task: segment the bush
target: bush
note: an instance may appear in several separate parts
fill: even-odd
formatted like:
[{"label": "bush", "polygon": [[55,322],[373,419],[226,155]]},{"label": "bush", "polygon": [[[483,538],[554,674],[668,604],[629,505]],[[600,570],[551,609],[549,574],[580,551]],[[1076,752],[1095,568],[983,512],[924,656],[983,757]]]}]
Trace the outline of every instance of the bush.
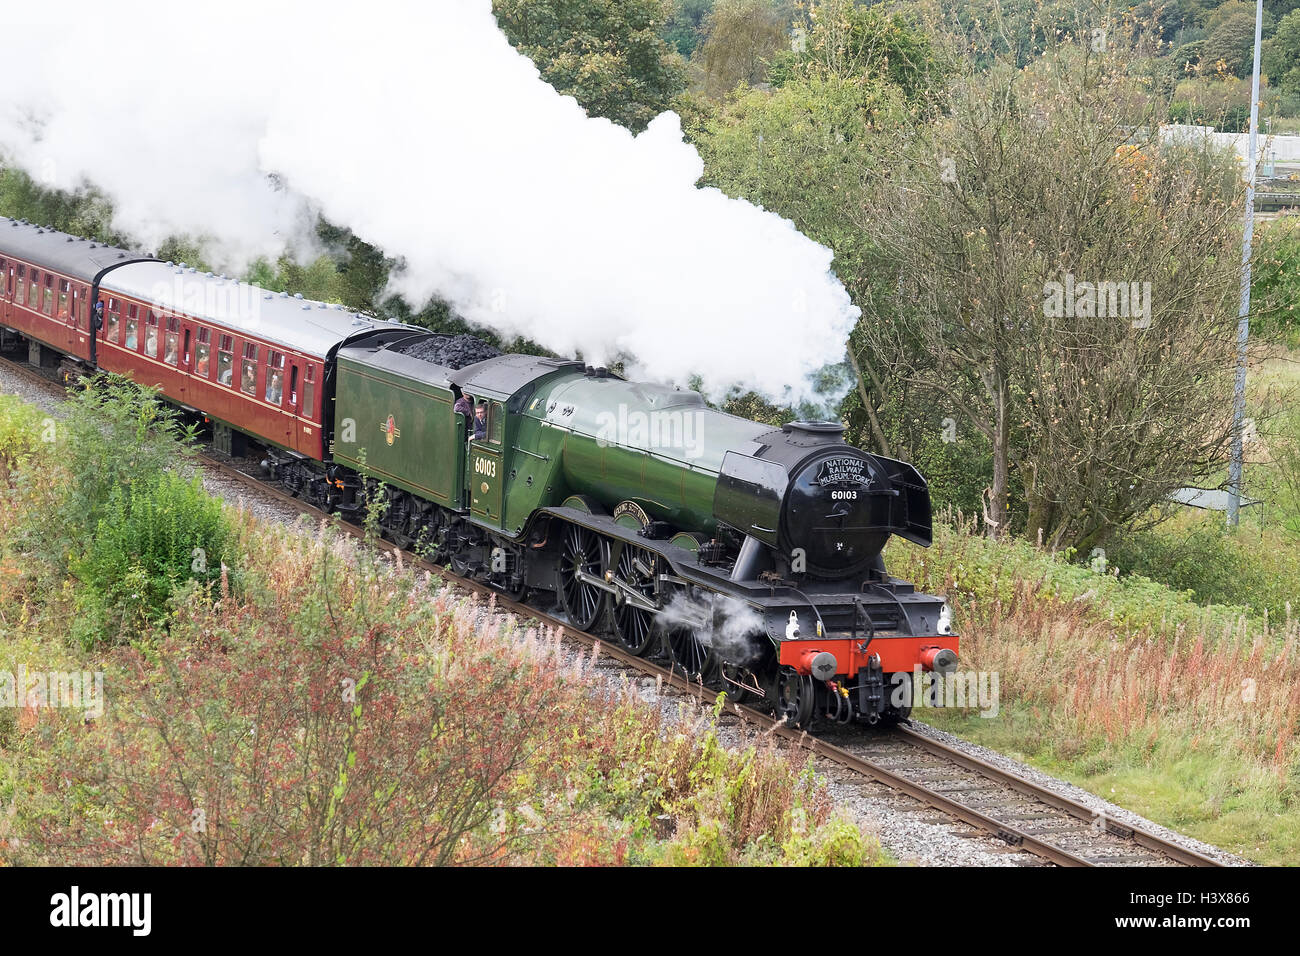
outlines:
[{"label": "bush", "polygon": [[1189,592],[1198,603],[1244,605],[1257,614],[1267,612],[1274,621],[1286,620],[1288,603],[1300,609],[1300,551],[1293,540],[1278,547],[1273,535],[1264,536],[1244,526],[1236,534],[1227,531],[1218,515],[1182,528],[1163,526],[1159,529],[1120,536],[1108,547],[1108,562],[1123,573],[1137,573],[1181,592]]},{"label": "bush", "polygon": [[38,451],[42,438],[50,434],[50,426],[37,409],[12,396],[0,395],[0,481],[6,481],[11,473],[20,470],[28,457]]},{"label": "bush", "polygon": [[80,582],[77,604],[80,613],[73,632],[86,647],[98,639],[126,638],[164,620],[173,589],[187,579],[205,583],[220,577],[231,533],[220,501],[205,494],[198,476],[188,481],[171,472],[151,472],[125,487],[116,487],[87,547],[72,563],[71,572]]},{"label": "bush", "polygon": [[183,426],[177,413],[161,403],[154,389],[142,387],[119,375],[101,375],[85,381],[62,407],[62,418],[56,427],[58,459],[62,472],[53,482],[50,474],[41,474],[42,492],[47,496],[46,509],[33,512],[21,544],[26,550],[45,559],[61,571],[67,569],[69,558],[83,549],[85,536],[98,525],[114,495],[141,477],[186,465],[195,437],[195,429]]}]

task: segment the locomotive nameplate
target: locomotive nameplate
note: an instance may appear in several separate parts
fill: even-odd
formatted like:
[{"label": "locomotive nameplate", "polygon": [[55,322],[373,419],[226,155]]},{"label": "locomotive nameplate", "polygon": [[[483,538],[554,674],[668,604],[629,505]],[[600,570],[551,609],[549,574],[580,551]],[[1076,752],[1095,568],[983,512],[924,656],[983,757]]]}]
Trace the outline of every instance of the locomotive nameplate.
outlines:
[{"label": "locomotive nameplate", "polygon": [[635,502],[625,500],[615,507],[613,514],[614,521],[626,516],[634,520],[640,530],[648,527],[651,519],[645,510]]}]

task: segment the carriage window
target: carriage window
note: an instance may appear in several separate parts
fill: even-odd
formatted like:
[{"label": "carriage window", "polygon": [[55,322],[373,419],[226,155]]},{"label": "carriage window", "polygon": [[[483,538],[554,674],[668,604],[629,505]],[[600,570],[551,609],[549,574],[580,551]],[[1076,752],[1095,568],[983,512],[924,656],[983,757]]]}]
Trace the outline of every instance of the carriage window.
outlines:
[{"label": "carriage window", "polygon": [[245,343],[241,371],[241,391],[251,396],[256,396],[256,379],[258,347],[252,343]]},{"label": "carriage window", "polygon": [[150,311],[147,317],[145,330],[144,349],[145,354],[150,357],[156,358],[158,353],[158,318],[156,314]]},{"label": "carriage window", "polygon": [[296,364],[291,367],[289,404],[292,409],[297,407],[298,385],[299,366]]},{"label": "carriage window", "polygon": [[198,342],[196,346],[195,374],[204,378],[209,377],[210,353],[210,333],[208,329],[200,328],[198,334]]},{"label": "carriage window", "polygon": [[58,308],[58,317],[62,320],[68,320],[71,314],[69,308],[69,302],[70,284],[68,280],[59,280]]},{"label": "carriage window", "polygon": [[219,383],[226,386],[232,386],[233,370],[233,338],[228,335],[222,335],[219,341],[218,360],[217,367]]},{"label": "carriage window", "polygon": [[138,318],[130,315],[126,320],[125,347],[133,351],[137,349],[139,344],[138,337]]},{"label": "carriage window", "polygon": [[303,390],[303,403],[302,408],[305,415],[309,417],[314,417],[314,392],[315,388],[314,377],[314,366],[308,365],[305,371],[305,376]]},{"label": "carriage window", "polygon": [[120,327],[120,318],[119,314],[120,306],[119,301],[111,297],[105,300],[105,320],[106,330],[105,337],[106,341],[115,343],[119,341]]},{"label": "carriage window", "polygon": [[275,351],[270,351],[268,357],[268,365],[265,386],[265,399],[269,404],[280,405],[282,400],[284,355]]},{"label": "carriage window", "polygon": [[164,353],[163,360],[168,364],[177,365],[179,360],[179,319],[170,316],[167,320],[166,331],[164,337]]},{"label": "carriage window", "polygon": [[54,276],[47,273],[45,277],[45,284],[42,308],[42,312],[49,316],[53,316],[54,303],[55,299],[54,286]]},{"label": "carriage window", "polygon": [[26,270],[26,266],[20,265],[17,268],[15,295],[15,301],[20,304],[24,301]]},{"label": "carriage window", "polygon": [[29,277],[28,298],[28,307],[34,311],[38,309],[39,305],[40,290],[39,286],[40,278],[39,270],[32,269]]}]

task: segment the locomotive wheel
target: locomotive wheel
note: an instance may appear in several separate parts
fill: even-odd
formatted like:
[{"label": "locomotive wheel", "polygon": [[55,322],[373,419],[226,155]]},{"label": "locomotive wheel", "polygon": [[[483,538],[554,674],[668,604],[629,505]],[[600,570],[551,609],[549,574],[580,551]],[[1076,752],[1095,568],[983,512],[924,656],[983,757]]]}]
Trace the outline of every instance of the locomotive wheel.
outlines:
[{"label": "locomotive wheel", "polygon": [[[616,603],[611,612],[611,622],[613,633],[626,650],[637,656],[644,656],[656,646],[661,636],[655,626],[655,617],[653,613],[626,603]],[[655,556],[648,550],[625,545],[616,568],[616,576],[648,597],[654,594],[656,562]],[[649,568],[649,574],[644,573],[641,568]]]},{"label": "locomotive wheel", "polygon": [[785,718],[788,725],[806,728],[809,724],[813,711],[815,696],[815,685],[811,675],[802,675],[790,668],[783,668],[777,682],[777,716]]},{"label": "locomotive wheel", "polygon": [[608,564],[609,553],[608,544],[592,531],[570,524],[564,535],[558,569],[560,603],[572,626],[579,630],[590,631],[606,609],[607,591],[579,580],[577,576],[579,571],[593,577],[602,578]]},{"label": "locomotive wheel", "polygon": [[667,630],[666,638],[671,658],[677,666],[691,681],[706,684],[712,684],[719,674],[719,662],[713,652],[696,634],[692,628],[682,625],[674,625]]}]

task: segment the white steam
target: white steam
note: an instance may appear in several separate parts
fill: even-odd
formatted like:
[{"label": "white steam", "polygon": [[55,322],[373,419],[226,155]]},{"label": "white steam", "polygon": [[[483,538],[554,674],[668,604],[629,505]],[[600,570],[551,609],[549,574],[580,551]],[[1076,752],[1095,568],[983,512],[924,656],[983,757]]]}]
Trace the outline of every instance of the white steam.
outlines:
[{"label": "white steam", "polygon": [[74,190],[89,180],[113,198],[116,226],[150,248],[173,233],[205,236],[212,254],[231,270],[289,246],[301,254],[310,249],[313,214],[318,212],[407,263],[392,288],[417,307],[439,295],[472,322],[601,364],[624,358],[636,375],[682,383],[699,374],[711,396],[741,385],[780,401],[820,400],[811,378],[826,365],[840,362],[857,310],[830,269],[832,252],[798,233],[789,221],[711,189],[695,188],[703,166],[672,113],[661,114],[641,136],[585,114],[573,99],[558,95],[496,27],[489,0],[418,2],[169,4],[131,0],[109,5],[52,0],[9,10],[0,75],[7,93],[0,107],[0,150],[47,185]]},{"label": "white steam", "polygon": [[659,614],[665,627],[684,627],[690,629],[701,642],[723,659],[743,665],[751,664],[758,658],[765,636],[764,618],[749,605],[735,598],[718,594],[702,594],[693,597],[678,591]]}]

